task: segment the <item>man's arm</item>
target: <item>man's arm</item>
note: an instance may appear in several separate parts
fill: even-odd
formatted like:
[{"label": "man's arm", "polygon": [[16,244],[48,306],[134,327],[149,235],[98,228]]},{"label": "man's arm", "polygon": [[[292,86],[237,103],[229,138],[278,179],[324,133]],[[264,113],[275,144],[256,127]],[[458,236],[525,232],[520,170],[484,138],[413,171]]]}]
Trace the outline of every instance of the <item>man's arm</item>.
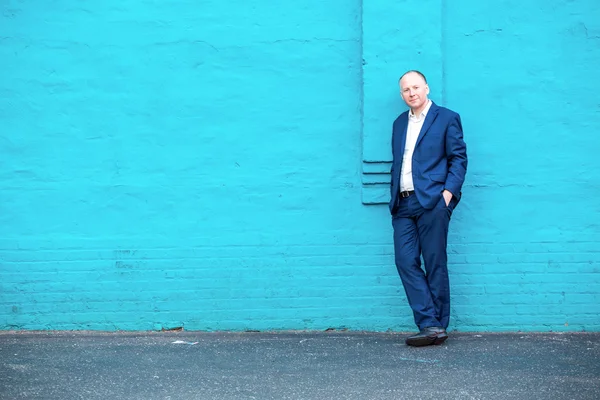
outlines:
[{"label": "man's arm", "polygon": [[395,123],[394,121],[392,128],[391,146],[392,154],[392,164],[390,172],[390,196],[393,197],[392,189],[394,177],[394,167],[395,153],[394,151],[395,147],[394,136],[395,138],[394,132],[395,134]]},{"label": "man's arm", "polygon": [[465,179],[467,167],[467,159],[466,144],[464,141],[461,120],[459,115],[455,114],[449,124],[446,135],[446,150],[448,166],[448,173],[445,185],[444,195],[447,205],[453,194],[456,198],[460,193]]}]

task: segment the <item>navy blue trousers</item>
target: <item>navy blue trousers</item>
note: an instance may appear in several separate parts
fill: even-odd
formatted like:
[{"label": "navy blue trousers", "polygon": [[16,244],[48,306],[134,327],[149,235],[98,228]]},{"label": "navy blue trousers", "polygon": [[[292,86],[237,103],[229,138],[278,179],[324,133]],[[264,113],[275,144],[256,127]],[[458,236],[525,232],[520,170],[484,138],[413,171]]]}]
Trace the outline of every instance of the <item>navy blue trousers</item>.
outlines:
[{"label": "navy blue trousers", "polygon": [[[419,202],[414,192],[411,196],[399,199],[398,206],[392,218],[394,234],[395,263],[403,284],[410,306],[413,312],[416,325],[421,329],[428,327],[448,327],[450,318],[450,293],[447,262],[447,240],[449,224],[452,212],[458,201],[454,197],[447,207],[443,195],[433,209],[424,209]],[[421,269],[421,256],[422,255],[425,269]]]}]

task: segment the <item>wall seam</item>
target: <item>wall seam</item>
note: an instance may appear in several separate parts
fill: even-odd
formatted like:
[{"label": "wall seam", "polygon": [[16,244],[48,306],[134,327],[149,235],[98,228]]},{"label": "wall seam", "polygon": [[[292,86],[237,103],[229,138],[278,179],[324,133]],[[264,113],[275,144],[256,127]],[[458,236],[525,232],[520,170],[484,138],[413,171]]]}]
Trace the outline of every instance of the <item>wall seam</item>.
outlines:
[{"label": "wall seam", "polygon": [[447,21],[446,16],[447,8],[446,0],[441,0],[441,37],[440,42],[441,46],[442,68],[442,105],[447,106],[446,102],[447,100],[447,78],[446,74],[447,60],[447,45],[446,41],[447,37]]}]

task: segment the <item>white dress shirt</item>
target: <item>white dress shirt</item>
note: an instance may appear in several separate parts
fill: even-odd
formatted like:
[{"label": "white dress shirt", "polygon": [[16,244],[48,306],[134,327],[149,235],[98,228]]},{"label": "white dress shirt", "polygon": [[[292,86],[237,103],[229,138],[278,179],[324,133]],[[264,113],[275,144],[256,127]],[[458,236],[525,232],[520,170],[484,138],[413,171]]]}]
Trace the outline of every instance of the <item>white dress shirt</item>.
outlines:
[{"label": "white dress shirt", "polygon": [[401,169],[402,173],[400,181],[400,191],[413,191],[414,189],[412,170],[412,160],[414,149],[425,119],[428,112],[432,104],[430,99],[428,103],[419,116],[415,116],[411,110],[409,111],[408,118],[408,122],[405,147]]}]

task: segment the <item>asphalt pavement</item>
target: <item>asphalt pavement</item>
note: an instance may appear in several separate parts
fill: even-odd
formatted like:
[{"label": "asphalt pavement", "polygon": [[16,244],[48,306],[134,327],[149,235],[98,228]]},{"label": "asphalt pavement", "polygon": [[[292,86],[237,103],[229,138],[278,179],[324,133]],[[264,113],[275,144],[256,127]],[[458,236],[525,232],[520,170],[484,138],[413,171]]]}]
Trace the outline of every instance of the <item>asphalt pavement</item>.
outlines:
[{"label": "asphalt pavement", "polygon": [[600,333],[452,333],[445,345],[420,348],[407,347],[404,343],[405,333],[333,332],[234,333],[170,332],[110,333],[90,332],[6,332],[0,332],[0,399],[313,399],[600,399]]}]

